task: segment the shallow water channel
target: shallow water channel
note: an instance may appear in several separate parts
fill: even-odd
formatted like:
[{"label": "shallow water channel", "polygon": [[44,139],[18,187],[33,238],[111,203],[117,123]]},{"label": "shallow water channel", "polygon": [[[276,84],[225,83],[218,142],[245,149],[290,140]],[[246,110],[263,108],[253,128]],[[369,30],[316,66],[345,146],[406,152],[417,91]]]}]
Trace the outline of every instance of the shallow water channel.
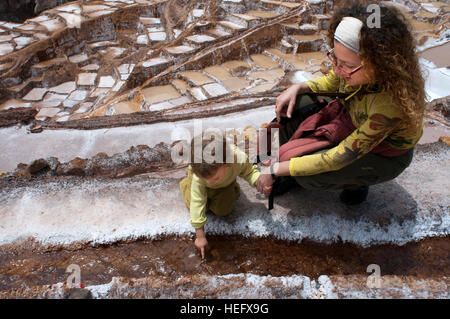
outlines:
[{"label": "shallow water channel", "polygon": [[0,248],[0,290],[4,290],[66,282],[69,275],[65,272],[67,267],[72,264],[79,265],[81,272],[81,281],[85,286],[109,283],[113,277],[143,278],[155,275],[175,279],[181,276],[198,274],[215,275],[250,273],[265,276],[288,276],[300,273],[316,280],[320,275],[369,275],[368,266],[373,264],[380,265],[381,275],[413,276],[420,279],[450,276],[450,245],[449,236],[430,238],[400,246],[392,245],[377,245],[366,248],[362,248],[354,244],[342,243],[325,244],[306,241],[300,243],[269,238],[252,238],[221,236],[209,236],[209,249],[205,260],[201,260],[200,256],[191,238],[183,238],[169,237],[158,240],[148,240],[144,239],[132,242],[116,243],[94,247],[88,246],[74,250],[57,248],[47,249],[40,247],[32,249],[24,249],[5,245]]}]

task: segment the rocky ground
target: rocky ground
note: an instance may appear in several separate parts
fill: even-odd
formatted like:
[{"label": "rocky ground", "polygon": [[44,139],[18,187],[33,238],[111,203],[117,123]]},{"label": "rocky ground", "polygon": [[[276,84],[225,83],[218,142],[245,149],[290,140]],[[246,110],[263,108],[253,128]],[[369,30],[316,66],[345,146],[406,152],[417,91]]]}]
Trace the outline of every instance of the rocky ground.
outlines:
[{"label": "rocky ground", "polygon": [[[201,261],[192,241],[193,231],[177,184],[185,174],[185,165],[171,161],[172,142],[195,131],[195,125],[232,130],[243,142],[251,140],[253,131],[273,118],[274,98],[289,85],[325,74],[330,66],[325,57],[324,37],[334,1],[222,1],[78,0],[56,7],[48,0],[35,17],[0,22],[0,246],[0,298],[67,298],[69,293],[67,266],[79,265],[82,282],[96,298],[449,298],[450,240],[449,179],[449,86],[448,31],[450,7],[447,2],[397,1],[396,5],[406,13],[416,35],[422,67],[427,71],[426,89],[429,98],[423,137],[416,148],[413,163],[396,180],[371,187],[367,202],[349,209],[338,201],[338,191],[317,192],[296,189],[275,200],[275,209],[268,213],[267,200],[241,181],[242,194],[233,213],[225,218],[209,217],[207,228],[211,245],[206,261]],[[381,277],[371,274],[378,265]],[[17,1],[29,6],[34,1]],[[0,13],[9,10],[4,4]]]}]

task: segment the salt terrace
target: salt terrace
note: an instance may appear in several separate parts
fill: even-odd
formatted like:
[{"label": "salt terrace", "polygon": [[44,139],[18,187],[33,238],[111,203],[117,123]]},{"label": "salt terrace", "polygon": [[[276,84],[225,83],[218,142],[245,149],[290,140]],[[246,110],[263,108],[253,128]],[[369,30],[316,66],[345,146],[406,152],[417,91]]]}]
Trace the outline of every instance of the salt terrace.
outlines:
[{"label": "salt terrace", "polygon": [[[53,280],[36,272],[34,289],[19,288],[25,279],[13,264],[18,264],[10,252],[16,249],[54,252],[54,247],[89,249],[91,245],[124,242],[132,250],[140,250],[138,239],[153,240],[175,235],[190,238],[192,231],[177,186],[186,168],[170,161],[170,146],[175,128],[190,129],[194,121],[201,118],[205,127],[234,128],[246,132],[256,129],[274,117],[273,106],[277,95],[289,85],[324,75],[332,68],[326,57],[326,33],[335,4],[332,0],[277,1],[263,0],[181,1],[158,0],[39,1],[39,14],[22,22],[0,21],[0,148],[0,199],[1,251],[5,260],[0,266],[0,297],[66,297],[67,291],[61,271],[65,267],[56,256],[46,260],[55,270]],[[448,145],[437,140],[449,141],[448,99],[450,95],[449,26],[450,5],[446,2],[399,0],[392,3],[403,11],[412,26],[422,64],[428,72],[426,88],[429,99],[425,134],[418,147],[415,163],[393,182],[374,187],[373,204],[365,204],[365,215],[326,203],[325,196],[336,196],[333,191],[322,194],[304,191],[301,204],[292,193],[279,201],[277,212],[270,217],[254,190],[243,186],[244,198],[237,203],[239,212],[224,221],[211,216],[209,232],[216,236],[242,236],[232,240],[248,242],[249,238],[273,238],[290,242],[308,240],[325,245],[341,242],[337,249],[350,249],[343,242],[369,249],[375,245],[430,245],[445,252],[443,257],[436,254],[435,272],[426,273],[425,268],[407,272],[388,271],[387,286],[377,291],[365,287],[365,269],[350,264],[347,272],[323,267],[317,272],[292,268],[271,277],[272,271],[259,269],[242,255],[239,268],[217,270],[214,260],[225,258],[217,249],[210,266],[200,263],[191,243],[185,248],[177,248],[183,241],[168,246],[186,265],[185,269],[174,269],[175,257],[158,257],[159,250],[153,251],[151,267],[161,266],[165,271],[142,272],[136,264],[130,273],[120,273],[121,252],[105,252],[105,258],[118,258],[112,276],[93,275],[98,270],[86,265],[87,283],[96,297],[195,297],[205,291],[212,297],[328,297],[448,297],[449,233],[448,170],[440,173],[440,167],[448,164]],[[388,209],[383,198],[389,191],[402,194],[402,199]],[[79,220],[75,229],[62,211]],[[191,280],[188,285],[175,278],[181,273]],[[417,175],[428,189],[417,189]],[[404,261],[412,254],[403,246]],[[271,260],[269,264],[278,267],[282,260]],[[398,279],[400,275],[409,276],[406,283]],[[138,293],[132,285],[146,288]],[[181,285],[187,289],[182,294],[177,288]],[[320,249],[310,243],[310,250]],[[416,288],[420,279],[424,287]]]}]

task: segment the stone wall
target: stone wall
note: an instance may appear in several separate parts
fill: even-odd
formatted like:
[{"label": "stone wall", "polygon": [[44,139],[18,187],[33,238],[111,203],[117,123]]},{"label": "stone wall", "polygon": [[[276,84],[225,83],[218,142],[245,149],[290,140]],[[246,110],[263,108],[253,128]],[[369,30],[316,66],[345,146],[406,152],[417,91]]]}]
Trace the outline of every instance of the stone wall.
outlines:
[{"label": "stone wall", "polygon": [[41,12],[74,0],[2,0],[0,3],[0,21],[22,22],[29,18],[33,17]]}]

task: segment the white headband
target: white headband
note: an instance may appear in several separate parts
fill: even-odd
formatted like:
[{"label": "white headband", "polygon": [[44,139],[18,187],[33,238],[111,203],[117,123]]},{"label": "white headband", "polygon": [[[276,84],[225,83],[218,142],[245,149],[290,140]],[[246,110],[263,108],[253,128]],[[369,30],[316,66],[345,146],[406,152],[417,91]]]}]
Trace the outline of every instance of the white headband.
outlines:
[{"label": "white headband", "polygon": [[359,44],[360,38],[359,40],[360,33],[361,27],[362,29],[363,23],[359,19],[352,17],[344,17],[337,27],[335,31],[334,38],[336,40],[342,44],[349,49],[357,53],[358,53],[360,48]]}]

